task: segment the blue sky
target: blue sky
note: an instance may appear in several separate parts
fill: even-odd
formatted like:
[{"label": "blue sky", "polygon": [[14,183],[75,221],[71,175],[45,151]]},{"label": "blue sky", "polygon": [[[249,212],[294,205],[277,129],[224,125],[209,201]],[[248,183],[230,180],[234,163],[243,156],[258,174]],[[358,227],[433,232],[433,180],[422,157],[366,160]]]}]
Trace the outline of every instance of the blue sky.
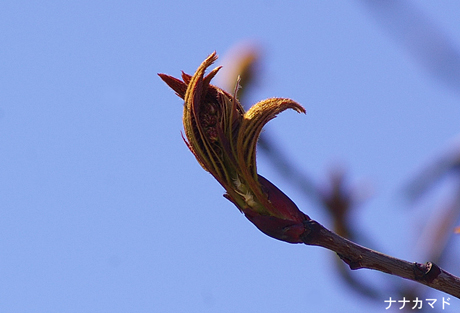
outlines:
[{"label": "blue sky", "polygon": [[[416,171],[443,150],[459,132],[459,86],[446,84],[444,77],[429,66],[432,55],[424,56],[416,42],[439,34],[414,30],[364,1],[327,2],[323,1],[77,1],[5,1],[0,2],[0,312],[383,312],[386,304],[367,301],[345,286],[334,269],[334,255],[325,249],[283,243],[264,236],[222,197],[223,190],[211,176],[202,170],[181,139],[182,102],[155,74],[180,75],[181,69],[192,74],[204,58],[215,49],[221,57],[241,42],[255,42],[262,51],[261,79],[249,98],[254,102],[273,96],[293,98],[306,108],[307,115],[284,112],[266,128],[296,164],[320,185],[331,167],[338,163],[348,170],[351,182],[372,187],[372,196],[355,214],[357,231],[367,233],[380,251],[412,261],[424,262],[412,250],[424,220],[406,208],[399,192]],[[413,1],[409,11],[420,14],[440,31],[453,49],[460,50],[459,2]],[[330,222],[327,216],[277,172],[263,154],[258,161],[259,172],[288,194],[305,213],[327,226]],[[365,271],[354,273],[384,286],[394,281],[384,274]],[[450,311],[458,311],[460,301],[451,299]],[[459,251],[459,238],[452,240],[452,251]],[[459,275],[458,266],[445,269]],[[431,296],[441,299],[444,294],[434,292]]]}]

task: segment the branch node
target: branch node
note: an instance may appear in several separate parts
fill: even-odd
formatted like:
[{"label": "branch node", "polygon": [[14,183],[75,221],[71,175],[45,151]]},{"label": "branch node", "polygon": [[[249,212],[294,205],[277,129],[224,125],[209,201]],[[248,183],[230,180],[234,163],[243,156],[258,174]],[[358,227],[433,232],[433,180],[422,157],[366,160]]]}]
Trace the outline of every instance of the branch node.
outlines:
[{"label": "branch node", "polygon": [[337,253],[337,254],[341,260],[345,262],[349,267],[351,270],[355,270],[363,268],[361,261],[362,258],[360,257],[357,259],[352,259],[343,255],[339,253]]},{"label": "branch node", "polygon": [[432,283],[438,276],[441,272],[441,269],[435,264],[431,262],[427,262],[424,264],[417,263],[415,262],[413,266],[414,275],[416,280],[419,281],[424,281],[428,283]]},{"label": "branch node", "polygon": [[317,222],[314,220],[310,219],[304,221],[304,227],[305,231],[304,232],[301,236],[302,241],[306,244],[309,245],[315,245],[318,237],[322,228],[322,226]]}]

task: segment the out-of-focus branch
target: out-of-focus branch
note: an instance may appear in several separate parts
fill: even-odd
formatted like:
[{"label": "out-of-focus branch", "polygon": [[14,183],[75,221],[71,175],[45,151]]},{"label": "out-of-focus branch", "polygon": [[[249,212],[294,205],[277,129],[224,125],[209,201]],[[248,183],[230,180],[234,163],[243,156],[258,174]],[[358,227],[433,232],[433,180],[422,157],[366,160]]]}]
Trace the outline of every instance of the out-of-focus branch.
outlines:
[{"label": "out-of-focus branch", "polygon": [[418,175],[415,175],[407,185],[405,191],[409,200],[414,201],[419,199],[431,189],[445,176],[452,173],[456,174],[460,174],[460,136],[449,143],[447,149],[429,164],[420,170]]},{"label": "out-of-focus branch", "polygon": [[423,246],[427,250],[426,255],[435,261],[440,260],[447,244],[448,240],[454,233],[454,227],[460,216],[460,137],[449,145],[449,149],[436,159],[432,163],[421,170],[419,174],[414,177],[406,187],[406,193],[411,203],[419,200],[441,182],[444,177],[451,176],[455,187],[452,191],[452,196],[449,200],[445,201],[436,209],[437,217],[432,223],[428,223],[426,227],[429,231],[431,240],[427,244],[427,240],[423,239]]},{"label": "out-of-focus branch", "polygon": [[305,223],[306,233],[301,237],[305,244],[309,245],[320,246],[333,251],[353,270],[365,268],[375,270],[408,279],[441,291],[442,291],[460,299],[460,278],[453,275],[440,268],[436,264],[429,262],[424,264],[407,262],[361,246],[338,235],[330,231],[314,220],[310,220]]},{"label": "out-of-focus branch", "polygon": [[295,185],[305,194],[311,199],[318,201],[318,195],[316,187],[313,182],[306,173],[295,166],[293,164],[285,154],[279,145],[276,144],[274,140],[271,139],[269,135],[262,133],[258,143],[258,147],[265,153],[270,156],[270,159],[274,166],[278,171],[281,174],[294,185]]},{"label": "out-of-focus branch", "polygon": [[360,0],[374,17],[396,41],[406,49],[410,54],[430,75],[458,93],[460,92],[460,53],[459,49],[444,31],[428,18],[422,11],[409,1],[387,0]]}]

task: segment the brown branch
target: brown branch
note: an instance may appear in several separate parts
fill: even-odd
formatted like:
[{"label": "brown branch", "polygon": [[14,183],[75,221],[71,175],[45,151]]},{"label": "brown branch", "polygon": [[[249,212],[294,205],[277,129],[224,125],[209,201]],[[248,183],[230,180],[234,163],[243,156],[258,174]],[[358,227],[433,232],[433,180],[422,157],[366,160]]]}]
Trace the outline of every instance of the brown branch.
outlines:
[{"label": "brown branch", "polygon": [[303,242],[308,245],[320,246],[333,251],[353,270],[364,268],[376,270],[420,283],[435,289],[442,291],[460,299],[460,278],[449,273],[440,268],[434,263],[428,262],[424,264],[407,262],[364,247],[350,241],[330,231],[314,220],[305,221],[306,232],[302,237]]}]

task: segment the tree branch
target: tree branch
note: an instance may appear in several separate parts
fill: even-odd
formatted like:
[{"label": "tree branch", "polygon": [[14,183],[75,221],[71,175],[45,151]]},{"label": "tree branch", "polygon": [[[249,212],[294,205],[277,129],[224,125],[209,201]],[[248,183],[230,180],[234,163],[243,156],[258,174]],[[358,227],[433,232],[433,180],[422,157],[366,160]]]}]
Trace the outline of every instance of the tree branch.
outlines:
[{"label": "tree branch", "polygon": [[359,245],[348,240],[330,231],[314,220],[305,221],[305,227],[306,231],[302,237],[303,242],[308,245],[320,246],[333,251],[353,270],[364,268],[371,269],[397,276],[414,281],[444,292],[456,297],[460,299],[460,278],[449,273],[440,268],[434,263],[428,262],[424,264],[407,262],[384,254]]}]

